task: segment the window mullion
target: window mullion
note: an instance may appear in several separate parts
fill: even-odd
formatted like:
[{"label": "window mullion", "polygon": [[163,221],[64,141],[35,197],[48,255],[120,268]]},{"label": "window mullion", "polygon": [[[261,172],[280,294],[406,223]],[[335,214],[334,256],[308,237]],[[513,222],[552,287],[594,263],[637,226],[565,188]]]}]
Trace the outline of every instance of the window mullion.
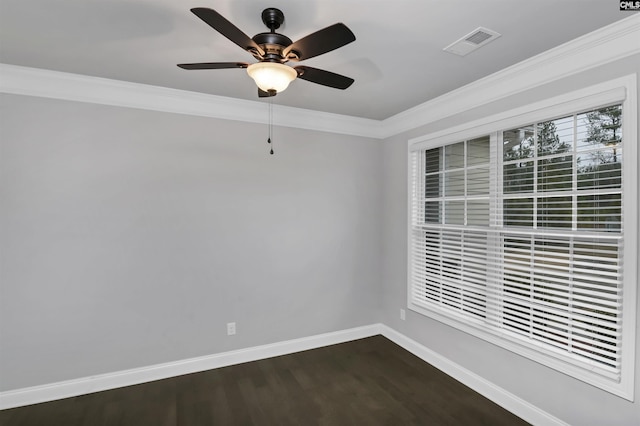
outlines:
[{"label": "window mullion", "polygon": [[489,221],[489,231],[487,235],[487,276],[486,307],[488,324],[495,329],[502,329],[503,307],[502,301],[504,296],[503,291],[502,247],[503,243],[502,236],[498,231],[502,226],[502,155],[502,135],[494,131],[490,136],[490,155],[489,210],[490,214]]},{"label": "window mullion", "polygon": [[[460,245],[461,253],[459,265],[460,271],[460,310],[465,311],[465,304],[467,289],[465,278],[466,272],[465,258],[466,252],[465,241],[466,231],[460,231]],[[468,189],[468,169],[467,171],[468,163],[468,146],[469,142],[465,141],[463,145],[463,223],[466,228],[468,221],[468,203],[467,199]]]},{"label": "window mullion", "polygon": [[[441,161],[439,175],[439,183],[441,190],[439,193],[439,201],[442,213],[439,219],[439,224],[442,225],[445,223],[446,213],[446,202],[444,201],[446,196],[446,173],[445,169],[446,165],[445,160],[445,146],[441,148],[442,155],[438,158]],[[439,258],[439,303],[441,307],[445,302],[444,291],[445,287],[443,283],[444,267],[444,259],[442,255]],[[441,227],[438,231],[438,245],[440,253],[442,253],[444,245],[443,236],[443,230]]]},{"label": "window mullion", "polygon": [[538,148],[539,144],[538,137],[538,126],[536,122],[533,129],[534,133],[533,154],[532,159],[533,163],[532,202],[533,200],[532,221],[532,228],[537,230],[538,218],[538,207],[539,203],[538,198]]},{"label": "window mullion", "polygon": [[[540,204],[539,179],[539,171],[540,163],[539,154],[540,144],[539,123],[534,123],[533,128],[534,135],[533,162],[533,209],[532,214],[533,218],[532,229],[534,230],[538,229],[538,212]],[[528,320],[526,325],[528,329],[528,337],[534,341],[533,313],[535,301],[533,295],[534,295],[535,273],[535,249],[536,239],[535,234],[529,235],[529,281],[528,296],[529,302],[527,307],[528,313]]]},{"label": "window mullion", "polygon": [[578,181],[577,177],[578,175],[577,171],[578,167],[577,142],[577,135],[578,131],[577,124],[577,114],[573,114],[573,133],[572,156],[572,190],[573,194],[572,199],[572,230],[578,230],[577,221],[578,223],[577,215],[578,211],[577,200]]},{"label": "window mullion", "polygon": [[[578,189],[578,170],[577,139],[578,131],[577,114],[573,114],[572,154],[572,230],[577,232],[578,228],[578,207],[577,203],[578,199],[577,195]],[[568,273],[569,287],[568,314],[570,319],[574,317],[574,268],[575,261],[574,242],[571,237],[569,248],[569,271]],[[567,324],[568,330],[567,349],[569,353],[573,352],[574,340],[573,320],[569,319]]]}]

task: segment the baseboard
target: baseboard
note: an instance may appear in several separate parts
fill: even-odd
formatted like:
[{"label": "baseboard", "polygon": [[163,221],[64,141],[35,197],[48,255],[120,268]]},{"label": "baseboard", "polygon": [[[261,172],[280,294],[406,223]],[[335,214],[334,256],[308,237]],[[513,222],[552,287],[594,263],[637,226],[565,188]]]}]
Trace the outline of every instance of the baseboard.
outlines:
[{"label": "baseboard", "polygon": [[0,392],[0,409],[5,409],[45,402],[132,385],[238,364],[317,348],[381,334],[381,323],[354,328],[297,339],[205,356],[122,371],[65,381],[45,385]]},{"label": "baseboard", "polygon": [[396,331],[385,325],[380,324],[379,328],[382,335],[441,371],[472,389],[533,425],[548,426],[568,426],[568,424],[520,398],[488,381],[480,376],[468,370],[417,342]]},{"label": "baseboard", "polygon": [[550,426],[569,426],[562,421],[457,364],[415,341],[383,324],[374,324],[366,326],[354,328],[238,350],[106,374],[3,392],[0,393],[0,410],[50,401],[163,379],[298,352],[373,336],[380,334],[467,386],[533,425]]}]

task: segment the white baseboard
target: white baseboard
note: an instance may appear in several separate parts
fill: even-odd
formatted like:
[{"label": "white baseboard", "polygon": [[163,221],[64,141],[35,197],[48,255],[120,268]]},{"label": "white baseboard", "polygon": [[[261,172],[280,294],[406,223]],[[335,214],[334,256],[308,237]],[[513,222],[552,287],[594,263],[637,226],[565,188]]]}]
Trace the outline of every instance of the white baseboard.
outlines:
[{"label": "white baseboard", "polygon": [[381,324],[372,325],[354,328],[297,339],[205,356],[105,374],[3,392],[0,393],[0,409],[5,409],[45,402],[132,385],[213,369],[317,348],[381,334]]},{"label": "white baseboard", "polygon": [[569,426],[562,421],[446,358],[417,342],[383,324],[371,325],[249,348],[128,370],[3,392],[0,393],[0,410],[60,399],[127,386],[218,368],[253,361],[269,358],[373,336],[380,334],[467,386],[533,425],[550,426]]},{"label": "white baseboard", "polygon": [[528,422],[534,425],[547,426],[568,426],[568,424],[483,378],[400,333],[386,326],[381,324],[380,329],[382,335],[458,381],[479,393],[485,397]]}]

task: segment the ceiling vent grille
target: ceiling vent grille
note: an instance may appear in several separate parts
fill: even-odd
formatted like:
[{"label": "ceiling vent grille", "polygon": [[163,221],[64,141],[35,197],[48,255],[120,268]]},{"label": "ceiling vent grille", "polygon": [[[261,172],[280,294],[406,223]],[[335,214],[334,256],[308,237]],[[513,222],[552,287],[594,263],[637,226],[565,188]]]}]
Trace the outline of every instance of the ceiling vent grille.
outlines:
[{"label": "ceiling vent grille", "polygon": [[480,27],[473,31],[446,47],[442,50],[461,56],[464,56],[494,40],[502,35],[488,28]]}]

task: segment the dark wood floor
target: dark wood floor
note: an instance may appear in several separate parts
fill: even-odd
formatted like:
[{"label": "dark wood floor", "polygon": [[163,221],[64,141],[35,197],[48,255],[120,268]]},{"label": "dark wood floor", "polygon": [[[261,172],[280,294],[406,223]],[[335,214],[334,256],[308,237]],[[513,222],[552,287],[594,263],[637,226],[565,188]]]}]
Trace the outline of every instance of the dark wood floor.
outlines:
[{"label": "dark wood floor", "polygon": [[0,426],[129,426],[282,425],[492,425],[527,425],[525,422],[381,336],[369,338],[274,358],[46,403],[0,411]]}]

